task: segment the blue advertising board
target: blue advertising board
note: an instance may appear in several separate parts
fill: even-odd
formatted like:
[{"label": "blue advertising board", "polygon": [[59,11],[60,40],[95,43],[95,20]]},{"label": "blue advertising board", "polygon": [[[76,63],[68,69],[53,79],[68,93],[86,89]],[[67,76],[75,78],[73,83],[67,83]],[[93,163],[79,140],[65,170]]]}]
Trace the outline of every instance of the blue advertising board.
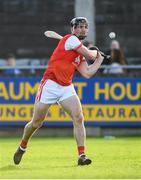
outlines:
[{"label": "blue advertising board", "polygon": [[[89,79],[79,78],[75,78],[73,82],[75,86],[78,95],[81,101],[83,109],[85,120],[85,125],[96,126],[141,126],[141,78],[95,78]],[[21,125],[26,123],[31,120],[33,112],[33,106],[35,98],[41,78],[23,78],[18,77],[16,78],[0,78],[0,125]],[[53,126],[51,125],[60,126],[72,125],[72,121],[68,115],[64,111],[61,107],[56,104],[52,105],[46,117],[44,125]]]}]

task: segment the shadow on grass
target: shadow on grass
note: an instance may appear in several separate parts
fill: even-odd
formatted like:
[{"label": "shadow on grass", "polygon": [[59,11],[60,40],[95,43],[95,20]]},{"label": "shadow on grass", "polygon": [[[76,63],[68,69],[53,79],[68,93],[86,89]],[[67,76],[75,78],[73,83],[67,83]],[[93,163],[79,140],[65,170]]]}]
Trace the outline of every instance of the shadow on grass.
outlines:
[{"label": "shadow on grass", "polygon": [[[20,166],[9,164],[9,165],[1,167],[0,166],[0,171],[6,171],[21,170],[29,170],[29,166],[28,168],[26,167]],[[68,168],[78,168],[81,166],[75,165],[61,165],[57,164],[59,165],[47,165],[46,164],[47,168],[55,169],[66,168],[70,169]],[[36,169],[36,168],[39,169],[39,167],[34,168],[36,167],[33,168]]]},{"label": "shadow on grass", "polygon": [[22,170],[20,169],[24,170],[22,169],[26,170],[29,170],[29,168],[21,167],[23,166],[19,166],[12,164],[14,165],[10,164],[6,166],[0,167],[0,171],[7,171],[18,170]]},{"label": "shadow on grass", "polygon": [[52,165],[47,167],[54,168],[75,168],[79,166],[77,165]]},{"label": "shadow on grass", "polygon": [[4,166],[0,168],[0,171],[4,171],[11,170],[19,169],[19,167],[14,165],[6,165],[8,166]]}]

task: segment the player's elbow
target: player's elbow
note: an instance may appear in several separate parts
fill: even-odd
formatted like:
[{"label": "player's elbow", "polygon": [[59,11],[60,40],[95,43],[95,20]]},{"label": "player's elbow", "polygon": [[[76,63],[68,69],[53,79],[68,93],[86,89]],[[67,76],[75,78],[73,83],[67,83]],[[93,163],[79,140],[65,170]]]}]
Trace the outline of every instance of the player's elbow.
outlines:
[{"label": "player's elbow", "polygon": [[93,76],[88,75],[90,76],[86,76],[86,79],[89,79]]},{"label": "player's elbow", "polygon": [[83,77],[87,78],[85,79],[90,79],[92,76],[93,75],[87,73],[82,75],[84,76]]},{"label": "player's elbow", "polygon": [[95,74],[95,69],[93,72],[90,67],[87,67],[85,70],[81,71],[79,71],[84,78],[89,79]]}]

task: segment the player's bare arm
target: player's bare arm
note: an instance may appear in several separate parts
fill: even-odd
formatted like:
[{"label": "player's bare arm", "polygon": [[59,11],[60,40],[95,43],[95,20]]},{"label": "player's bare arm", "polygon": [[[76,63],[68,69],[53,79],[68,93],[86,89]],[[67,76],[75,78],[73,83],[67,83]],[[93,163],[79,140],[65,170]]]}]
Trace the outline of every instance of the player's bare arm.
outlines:
[{"label": "player's bare arm", "polygon": [[83,61],[77,69],[83,77],[88,78],[90,78],[96,73],[100,66],[104,58],[104,56],[103,58],[99,52],[98,55],[98,56],[95,61],[92,65],[88,65],[86,61]]},{"label": "player's bare arm", "polygon": [[95,59],[96,59],[98,55],[98,51],[96,50],[90,50],[83,45],[76,51],[81,54],[87,59],[89,59],[95,61]]}]

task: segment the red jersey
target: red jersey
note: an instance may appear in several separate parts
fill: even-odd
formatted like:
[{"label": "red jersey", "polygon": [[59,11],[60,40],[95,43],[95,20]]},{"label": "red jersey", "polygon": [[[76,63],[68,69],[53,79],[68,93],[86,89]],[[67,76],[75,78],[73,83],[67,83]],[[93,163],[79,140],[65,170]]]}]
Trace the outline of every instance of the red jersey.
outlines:
[{"label": "red jersey", "polygon": [[[84,57],[75,50],[79,49],[82,45],[82,44],[77,37],[71,34],[68,34],[61,39],[58,45],[54,51],[50,59],[46,70],[43,76],[43,81],[47,79],[50,79],[56,82],[61,85],[66,86],[70,85],[72,83],[72,79],[77,66],[78,67],[83,60],[84,62]],[[69,47],[67,47],[68,45],[69,43]],[[72,43],[72,47],[71,45]]]}]

